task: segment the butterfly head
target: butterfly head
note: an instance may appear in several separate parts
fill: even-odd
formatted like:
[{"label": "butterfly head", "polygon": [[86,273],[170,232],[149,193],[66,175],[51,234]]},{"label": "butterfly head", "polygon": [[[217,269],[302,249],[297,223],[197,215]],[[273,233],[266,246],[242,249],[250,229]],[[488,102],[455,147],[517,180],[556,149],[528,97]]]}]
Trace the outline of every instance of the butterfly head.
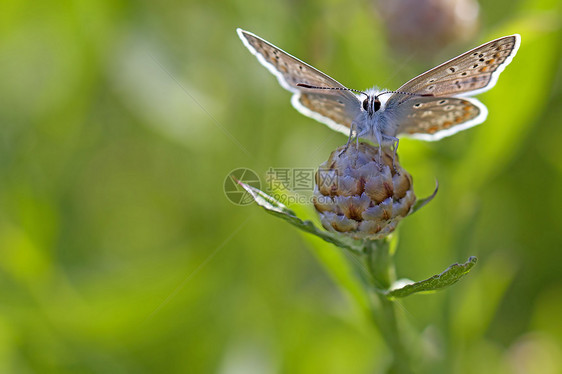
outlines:
[{"label": "butterfly head", "polygon": [[363,100],[362,105],[363,109],[368,112],[369,115],[371,115],[378,111],[381,107],[381,102],[378,97],[377,95],[369,95]]}]

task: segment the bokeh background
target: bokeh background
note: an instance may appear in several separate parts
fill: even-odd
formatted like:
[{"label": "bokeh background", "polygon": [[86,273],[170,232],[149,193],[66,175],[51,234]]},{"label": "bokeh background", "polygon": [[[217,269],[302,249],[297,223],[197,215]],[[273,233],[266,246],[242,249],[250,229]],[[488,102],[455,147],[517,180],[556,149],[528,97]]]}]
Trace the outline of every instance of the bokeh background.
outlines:
[{"label": "bokeh background", "polygon": [[[412,77],[468,49],[499,36],[520,33],[523,46],[494,89],[479,96],[491,111],[486,123],[433,144],[404,139],[400,144],[401,164],[413,175],[418,196],[430,195],[437,178],[441,188],[434,202],[400,224],[397,275],[420,281],[473,254],[480,259],[472,273],[460,283],[437,294],[412,296],[400,302],[400,316],[414,348],[418,371],[432,373],[562,373],[562,126],[561,1],[531,0],[382,2],[326,0],[300,1],[42,1],[5,1],[0,4],[0,373],[367,373],[384,372],[391,355],[352,295],[353,281],[338,249],[304,235],[254,206],[239,207],[226,200],[222,185],[230,170],[246,166],[264,177],[270,167],[316,167],[347,138],[291,109],[289,95],[243,46],[235,32],[236,26],[252,31],[328,73],[348,87],[363,89],[375,84],[393,90]],[[313,216],[310,205],[300,209]]]}]

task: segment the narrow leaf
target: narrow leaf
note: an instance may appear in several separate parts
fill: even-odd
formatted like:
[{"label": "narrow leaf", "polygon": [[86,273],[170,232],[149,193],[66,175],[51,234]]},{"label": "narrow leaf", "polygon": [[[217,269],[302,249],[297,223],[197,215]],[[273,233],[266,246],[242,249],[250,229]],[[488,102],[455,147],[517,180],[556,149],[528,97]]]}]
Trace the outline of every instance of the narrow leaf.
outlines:
[{"label": "narrow leaf", "polygon": [[390,298],[406,297],[414,293],[435,291],[449,286],[455,283],[468,273],[477,261],[478,258],[471,256],[466,263],[460,264],[454,264],[441,273],[419,282],[413,283],[397,289],[393,289],[386,292],[386,296]]},{"label": "narrow leaf", "polygon": [[315,226],[312,221],[308,220],[304,221],[297,217],[294,211],[288,208],[283,204],[271,196],[256,188],[242,182],[238,180],[238,184],[244,188],[252,197],[257,204],[263,208],[269,213],[285,220],[303,231],[313,234],[337,246],[351,251],[355,253],[362,252],[363,244],[361,241],[351,239],[343,235],[326,231]]},{"label": "narrow leaf", "polygon": [[427,197],[416,201],[414,205],[410,214],[412,214],[416,212],[432,200],[436,195],[438,191],[439,185],[437,181],[436,182],[436,187],[434,191],[431,195]]}]

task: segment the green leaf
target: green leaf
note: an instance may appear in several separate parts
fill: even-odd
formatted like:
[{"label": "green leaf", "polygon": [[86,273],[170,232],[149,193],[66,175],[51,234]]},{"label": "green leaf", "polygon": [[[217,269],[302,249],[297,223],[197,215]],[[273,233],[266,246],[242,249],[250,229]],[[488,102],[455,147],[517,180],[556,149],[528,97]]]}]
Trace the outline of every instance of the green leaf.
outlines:
[{"label": "green leaf", "polygon": [[390,298],[406,297],[414,293],[435,291],[450,286],[458,281],[470,271],[477,261],[477,257],[471,256],[465,264],[454,264],[441,273],[419,282],[413,283],[397,289],[393,289],[386,292],[386,296]]},{"label": "green leaf", "polygon": [[341,248],[347,249],[354,253],[361,253],[363,248],[363,242],[349,238],[343,235],[326,231],[315,226],[313,222],[308,220],[304,221],[297,217],[294,211],[288,208],[283,204],[271,196],[256,188],[242,182],[238,180],[238,184],[244,188],[252,197],[257,204],[263,208],[269,213],[277,217],[281,218],[300,229],[304,231],[315,235]]},{"label": "green leaf", "polygon": [[431,201],[436,195],[438,191],[439,185],[437,181],[436,182],[436,186],[434,192],[429,196],[425,198],[417,200],[416,201],[414,205],[410,214],[412,214],[416,212]]}]

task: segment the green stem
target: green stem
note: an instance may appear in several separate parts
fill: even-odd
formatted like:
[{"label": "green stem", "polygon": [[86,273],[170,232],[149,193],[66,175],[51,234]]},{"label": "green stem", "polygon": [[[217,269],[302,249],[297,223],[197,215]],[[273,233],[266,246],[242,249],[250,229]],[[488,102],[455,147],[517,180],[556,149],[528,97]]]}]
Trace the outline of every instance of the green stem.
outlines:
[{"label": "green stem", "polygon": [[402,340],[396,316],[394,304],[380,291],[389,289],[394,279],[394,266],[392,260],[393,255],[390,248],[390,242],[386,239],[374,241],[365,241],[365,248],[366,264],[375,290],[374,295],[376,304],[373,304],[372,311],[373,318],[385,341],[393,353],[393,361],[388,373],[404,374],[412,372],[410,366],[410,358]]}]

